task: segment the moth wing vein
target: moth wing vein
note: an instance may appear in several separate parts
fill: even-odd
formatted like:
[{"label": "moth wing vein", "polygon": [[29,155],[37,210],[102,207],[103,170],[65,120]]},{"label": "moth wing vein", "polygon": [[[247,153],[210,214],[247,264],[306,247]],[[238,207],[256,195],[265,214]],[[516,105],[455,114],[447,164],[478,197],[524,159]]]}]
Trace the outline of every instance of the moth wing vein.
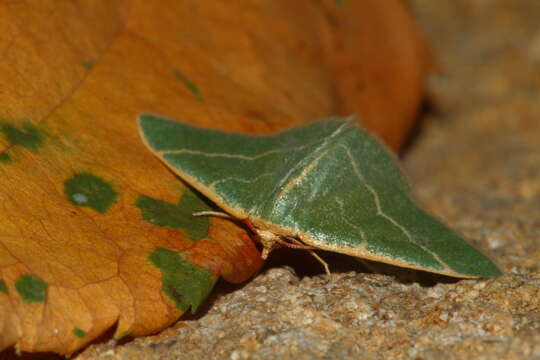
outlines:
[{"label": "moth wing vein", "polygon": [[287,194],[292,188],[304,182],[305,179],[310,172],[317,166],[320,161],[329,151],[328,149],[321,154],[310,162],[299,175],[287,182],[281,191],[276,197],[274,201],[275,203],[279,202],[281,198]]},{"label": "moth wing vein", "polygon": [[354,224],[348,221],[345,216],[346,211],[345,210],[344,205],[342,200],[336,197],[335,198],[336,202],[337,202],[342,214],[341,219],[350,226],[359,232],[363,243],[367,242],[366,241],[366,236],[364,232],[361,228]]},{"label": "moth wing vein", "polygon": [[440,258],[437,254],[428,249],[424,246],[413,239],[407,229],[400,224],[394,219],[383,211],[380,202],[379,196],[375,189],[367,182],[362,174],[359,169],[355,159],[352,155],[349,148],[344,145],[339,145],[344,148],[348,156],[351,161],[355,174],[362,184],[363,183],[373,196],[375,204],[377,211],[377,215],[384,217],[386,219],[399,229],[409,240],[411,242],[419,247],[431,255],[437,261],[447,269],[449,269],[448,265],[443,261]]},{"label": "moth wing vein", "polygon": [[242,159],[242,160],[251,161],[270,155],[286,151],[293,151],[300,150],[306,147],[306,145],[290,148],[275,149],[264,152],[253,156],[249,156],[240,154],[216,153],[211,153],[195,150],[187,149],[173,150],[169,150],[157,151],[157,154],[162,155],[168,155],[189,154],[202,156],[207,157],[220,157]]},{"label": "moth wing vein", "polygon": [[226,182],[233,181],[245,183],[253,183],[258,181],[259,179],[264,177],[273,175],[273,173],[271,172],[266,172],[254,178],[250,179],[245,179],[232,177],[228,178],[222,179],[217,180],[209,184],[209,187],[215,190],[216,186]]}]

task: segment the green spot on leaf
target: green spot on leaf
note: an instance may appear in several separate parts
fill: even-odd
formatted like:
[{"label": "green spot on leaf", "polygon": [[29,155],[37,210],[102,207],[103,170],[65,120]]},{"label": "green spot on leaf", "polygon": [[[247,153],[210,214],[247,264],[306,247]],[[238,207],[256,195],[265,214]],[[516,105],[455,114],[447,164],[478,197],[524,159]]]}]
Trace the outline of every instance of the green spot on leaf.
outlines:
[{"label": "green spot on leaf", "polygon": [[4,152],[0,154],[0,163],[6,163],[6,164],[11,162],[12,161],[9,155],[10,154],[8,154]]},{"label": "green spot on leaf", "polygon": [[75,327],[72,332],[74,336],[81,339],[85,337],[86,336],[86,332],[83,330],[77,327]]},{"label": "green spot on leaf", "polygon": [[337,6],[341,8],[343,8],[347,6],[347,0],[334,0]]},{"label": "green spot on leaf", "polygon": [[82,62],[82,66],[86,69],[89,70],[93,68],[94,64],[91,60],[85,60]]},{"label": "green spot on leaf", "polygon": [[139,196],[136,205],[141,211],[143,219],[155,225],[164,226],[185,231],[188,236],[193,240],[198,240],[207,236],[209,228],[208,216],[192,216],[196,212],[212,210],[210,206],[192,191],[186,191],[180,200],[180,204],[173,204],[163,201],[154,199],[144,195]]},{"label": "green spot on leaf", "polygon": [[42,146],[44,141],[44,137],[41,131],[29,122],[25,121],[21,128],[17,128],[17,127],[10,123],[4,123],[0,124],[0,130],[4,135],[7,139],[11,145],[19,145],[30,150],[34,152],[38,150]]},{"label": "green spot on leaf", "polygon": [[175,251],[162,247],[157,247],[149,256],[149,261],[162,271],[163,292],[175,305],[179,309],[184,312],[190,307],[193,314],[208,295],[217,280],[212,278],[210,270],[197,267],[183,257],[181,252]]},{"label": "green spot on leaf", "polygon": [[6,284],[4,280],[0,280],[0,292],[5,293],[3,294],[8,294],[8,290]]},{"label": "green spot on leaf", "polygon": [[183,74],[177,71],[173,71],[174,75],[181,81],[182,81],[188,90],[201,102],[206,102],[197,86],[187,77]]},{"label": "green spot on leaf", "polygon": [[103,213],[108,210],[111,205],[116,201],[118,194],[109,183],[92,174],[83,172],[84,173],[78,173],[64,182],[64,191],[70,202],[78,206],[91,208],[96,211]]},{"label": "green spot on leaf", "polygon": [[18,293],[21,297],[26,303],[44,303],[46,299],[47,290],[48,284],[39,277],[35,275],[27,274],[21,276],[17,279],[15,283],[15,287]]}]

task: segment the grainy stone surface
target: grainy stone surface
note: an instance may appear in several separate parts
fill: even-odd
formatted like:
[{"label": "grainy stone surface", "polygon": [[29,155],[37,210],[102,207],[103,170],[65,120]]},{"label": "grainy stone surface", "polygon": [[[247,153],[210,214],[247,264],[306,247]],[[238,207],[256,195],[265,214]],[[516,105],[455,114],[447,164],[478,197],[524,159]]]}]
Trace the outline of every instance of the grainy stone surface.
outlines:
[{"label": "grainy stone surface", "polygon": [[[458,280],[370,263],[367,268],[345,257],[329,256],[330,266],[336,271],[328,279],[317,266],[312,270],[313,261],[300,253],[278,253],[269,268],[245,285],[233,287],[222,284],[199,317],[186,320],[159,335],[116,346],[111,342],[90,347],[78,359],[394,359],[540,359],[540,25],[540,0],[413,0],[411,5],[432,44],[442,72],[430,80],[435,111],[427,113],[423,129],[405,156],[405,169],[412,181],[419,201],[450,225],[492,256],[505,272],[505,276],[487,280]],[[379,272],[370,275],[368,268]]]}]

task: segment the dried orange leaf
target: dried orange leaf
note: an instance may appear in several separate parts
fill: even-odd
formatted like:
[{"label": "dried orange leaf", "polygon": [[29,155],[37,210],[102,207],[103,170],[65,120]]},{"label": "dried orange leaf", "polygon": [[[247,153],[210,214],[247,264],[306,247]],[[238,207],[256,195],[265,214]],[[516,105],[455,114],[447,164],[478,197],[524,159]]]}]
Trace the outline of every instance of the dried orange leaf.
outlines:
[{"label": "dried orange leaf", "polygon": [[[72,353],[116,325],[115,336],[151,334],[173,323],[184,311],[196,309],[220,276],[229,281],[241,282],[254,274],[262,263],[259,252],[245,230],[225,219],[192,219],[188,214],[209,207],[186,188],[145,149],[137,134],[136,114],[149,110],[195,121],[199,125],[252,133],[267,133],[335,113],[356,111],[396,147],[401,138],[386,134],[387,121],[400,134],[405,134],[420,99],[425,55],[416,33],[400,1],[348,1],[341,7],[333,1],[261,1],[211,2],[189,1],[130,2],[118,0],[68,1],[45,0],[34,2],[5,2],[0,5],[2,24],[0,74],[2,89],[0,120],[0,348],[15,344],[21,351]],[[407,88],[407,92],[382,91]]]}]

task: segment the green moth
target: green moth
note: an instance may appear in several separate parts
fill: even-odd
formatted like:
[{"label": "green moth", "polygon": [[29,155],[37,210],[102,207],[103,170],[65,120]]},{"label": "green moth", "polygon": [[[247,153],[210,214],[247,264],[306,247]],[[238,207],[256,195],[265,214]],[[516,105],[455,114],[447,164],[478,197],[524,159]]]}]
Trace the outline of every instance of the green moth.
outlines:
[{"label": "green moth", "polygon": [[451,276],[468,278],[497,276],[502,273],[490,260],[433,217],[421,209],[412,201],[408,184],[394,158],[378,140],[353,123],[352,118],[333,118],[290,129],[270,136],[253,136],[199,128],[153,114],[141,114],[138,119],[141,136],[147,147],[183,180],[207,197],[230,216],[247,224],[255,233],[263,245],[264,258],[276,244],[282,243],[332,251],[357,257]]}]

